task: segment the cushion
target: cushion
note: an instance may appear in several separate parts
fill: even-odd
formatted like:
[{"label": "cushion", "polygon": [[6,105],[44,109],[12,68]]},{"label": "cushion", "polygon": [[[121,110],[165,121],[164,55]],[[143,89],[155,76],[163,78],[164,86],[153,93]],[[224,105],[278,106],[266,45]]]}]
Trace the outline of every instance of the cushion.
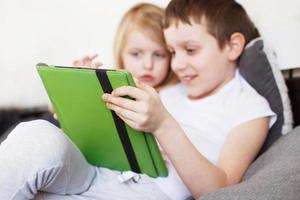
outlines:
[{"label": "cushion", "polygon": [[283,136],[253,163],[247,171],[241,183],[211,192],[201,197],[200,200],[254,200],[279,200],[283,199],[288,200],[292,200],[299,199],[300,195],[300,159],[299,161],[300,154],[300,150],[299,146],[300,142],[300,125],[288,134]]},{"label": "cushion", "polygon": [[264,45],[262,38],[259,37],[249,42],[240,58],[238,65],[241,74],[247,81],[251,85],[256,89],[258,93],[266,98],[269,103],[271,108],[277,115],[277,120],[275,124],[271,127],[269,134],[265,143],[262,148],[261,152],[263,152],[273,144],[281,135],[281,134],[285,134],[291,130],[293,125],[292,115],[291,111],[290,102],[286,85],[282,74],[279,68],[274,52],[269,48]]}]

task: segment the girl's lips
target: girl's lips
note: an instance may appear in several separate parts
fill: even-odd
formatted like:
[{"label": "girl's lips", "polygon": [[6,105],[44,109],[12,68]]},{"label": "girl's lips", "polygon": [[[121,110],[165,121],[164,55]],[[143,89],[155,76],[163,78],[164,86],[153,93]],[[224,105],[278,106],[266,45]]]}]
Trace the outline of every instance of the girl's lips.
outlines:
[{"label": "girl's lips", "polygon": [[154,79],[154,77],[150,75],[143,75],[145,76],[141,76],[139,79],[140,81],[145,82],[152,82]]}]

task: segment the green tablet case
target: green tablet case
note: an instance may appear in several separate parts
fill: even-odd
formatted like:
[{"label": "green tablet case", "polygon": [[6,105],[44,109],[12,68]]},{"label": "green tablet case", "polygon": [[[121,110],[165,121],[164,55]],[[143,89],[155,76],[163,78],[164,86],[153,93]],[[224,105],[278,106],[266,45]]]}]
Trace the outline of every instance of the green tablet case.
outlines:
[{"label": "green tablet case", "polygon": [[38,64],[37,69],[56,113],[62,129],[79,148],[87,160],[92,165],[104,167],[121,171],[126,171],[130,170],[139,173],[144,173],[152,177],[163,176],[167,176],[168,172],[156,142],[152,134],[140,132],[133,129],[126,124],[112,111],[107,108],[105,103],[102,99],[102,93],[109,93],[116,88],[125,85],[129,85],[134,86],[134,82],[129,72],[122,70],[95,69],[52,66],[44,64]]}]

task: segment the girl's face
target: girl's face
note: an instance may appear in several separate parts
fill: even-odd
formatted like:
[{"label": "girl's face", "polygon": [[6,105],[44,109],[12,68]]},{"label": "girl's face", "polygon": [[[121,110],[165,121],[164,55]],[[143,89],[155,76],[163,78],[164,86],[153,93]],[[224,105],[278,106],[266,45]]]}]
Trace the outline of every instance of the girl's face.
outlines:
[{"label": "girl's face", "polygon": [[168,47],[172,55],[171,65],[174,72],[186,88],[187,94],[190,98],[201,98],[213,94],[234,77],[235,65],[235,61],[229,57],[230,48],[226,44],[223,50],[219,48],[217,40],[207,31],[206,26],[196,23],[188,24],[178,23],[178,26],[172,25],[164,31],[165,36]]},{"label": "girl's face", "polygon": [[127,40],[124,48],[122,53],[123,67],[127,70],[132,73],[133,76],[143,83],[155,87],[162,83],[168,75],[169,69],[170,56],[166,48],[159,43],[153,40],[142,32],[134,30],[130,32],[127,36]]}]

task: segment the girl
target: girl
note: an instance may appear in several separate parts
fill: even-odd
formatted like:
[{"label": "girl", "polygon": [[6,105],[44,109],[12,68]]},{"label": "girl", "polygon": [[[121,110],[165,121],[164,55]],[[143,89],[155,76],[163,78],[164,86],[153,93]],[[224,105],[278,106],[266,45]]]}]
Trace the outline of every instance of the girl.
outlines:
[{"label": "girl", "polygon": [[[176,77],[169,67],[170,55],[166,48],[162,25],[162,21],[164,13],[163,9],[151,4],[143,3],[135,6],[128,11],[123,17],[118,27],[115,39],[114,50],[115,66],[119,69],[125,69],[132,73],[135,78],[141,82],[146,84],[159,90],[164,86],[178,82]],[[94,61],[98,54],[91,56],[86,56],[79,60],[74,61],[73,65],[78,66],[99,67],[103,64]]]}]

